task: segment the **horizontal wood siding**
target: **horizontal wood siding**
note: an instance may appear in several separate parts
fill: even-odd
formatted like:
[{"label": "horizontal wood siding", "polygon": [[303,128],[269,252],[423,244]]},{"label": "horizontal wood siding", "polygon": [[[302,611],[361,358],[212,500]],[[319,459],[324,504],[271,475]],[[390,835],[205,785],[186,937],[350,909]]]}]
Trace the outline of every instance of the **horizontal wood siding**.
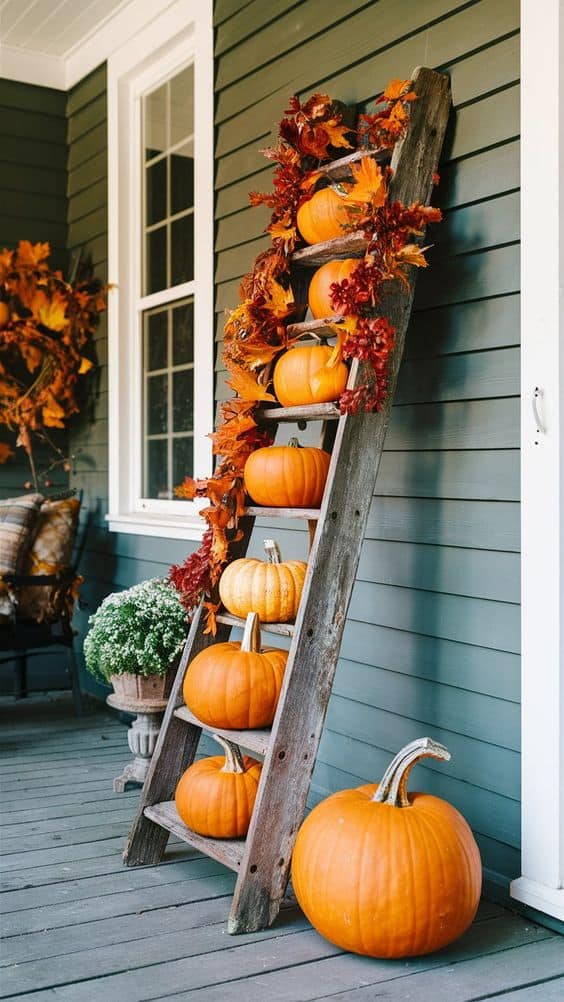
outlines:
[{"label": "horizontal wood siding", "polygon": [[[414,784],[448,798],[462,810],[476,831],[486,869],[503,881],[519,872],[519,161],[519,0],[448,0],[318,3],[314,1],[269,3],[216,0],[216,219],[217,399],[228,396],[220,356],[224,310],[237,302],[237,286],[258,251],[265,247],[266,211],[248,207],[248,191],[269,188],[272,174],[259,150],[271,142],[289,95],[324,92],[369,111],[389,77],[405,77],[420,63],[451,74],[454,105],[435,200],[445,211],[445,222],[434,230],[429,271],[421,275],[397,397],[346,628],[340,664],[315,774],[311,803],[338,788],[379,777],[393,752],[402,744],[426,732],[446,743],[454,756],[448,767],[434,763],[418,770]],[[292,524],[263,520],[252,541],[252,552],[258,555],[265,530],[278,536],[286,557],[304,557],[308,533]]]}]

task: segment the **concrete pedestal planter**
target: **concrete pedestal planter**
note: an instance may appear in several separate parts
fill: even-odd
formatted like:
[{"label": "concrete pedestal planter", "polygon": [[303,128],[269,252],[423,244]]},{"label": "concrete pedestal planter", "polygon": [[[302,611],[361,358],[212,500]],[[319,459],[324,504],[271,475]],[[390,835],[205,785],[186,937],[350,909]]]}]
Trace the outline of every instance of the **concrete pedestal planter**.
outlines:
[{"label": "concrete pedestal planter", "polygon": [[123,772],[113,780],[113,792],[124,792],[130,784],[143,786],[158,738],[163,714],[166,706],[176,672],[175,667],[162,676],[155,675],[146,677],[129,673],[117,674],[109,677],[115,691],[107,697],[107,704],[116,709],[137,715],[128,731],[128,744],[135,758],[125,766]]}]

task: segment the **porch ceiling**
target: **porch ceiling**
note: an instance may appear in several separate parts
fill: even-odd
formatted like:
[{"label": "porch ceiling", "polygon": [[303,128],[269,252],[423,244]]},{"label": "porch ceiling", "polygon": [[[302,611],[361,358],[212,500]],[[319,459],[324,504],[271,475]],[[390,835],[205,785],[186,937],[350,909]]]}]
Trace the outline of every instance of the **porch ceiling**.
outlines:
[{"label": "porch ceiling", "polygon": [[76,47],[81,45],[103,25],[105,21],[130,4],[130,0],[79,0],[58,0],[0,0],[0,37],[3,45],[28,51],[63,58],[68,57]]}]

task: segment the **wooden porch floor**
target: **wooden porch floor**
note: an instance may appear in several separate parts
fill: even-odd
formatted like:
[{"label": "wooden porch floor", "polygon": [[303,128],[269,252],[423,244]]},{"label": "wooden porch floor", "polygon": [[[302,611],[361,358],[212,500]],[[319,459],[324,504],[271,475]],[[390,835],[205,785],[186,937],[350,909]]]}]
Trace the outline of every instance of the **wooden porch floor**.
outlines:
[{"label": "wooden porch floor", "polygon": [[101,708],[77,721],[65,694],[54,700],[34,697],[16,704],[10,699],[0,700],[2,728],[2,785],[1,870],[3,947],[0,998],[57,1002],[135,1002],[165,998],[171,1002],[301,1002],[325,999],[344,1002],[370,1002],[377,999],[428,1002],[466,1002],[503,997],[504,1002],[561,1002],[564,998],[564,939],[495,905],[483,903],[473,927],[458,944],[434,956],[408,962],[384,962],[343,954],[315,933],[296,907],[285,908],[274,929],[242,937],[229,937],[224,928],[235,876],[218,864],[172,841],[163,865],[130,870],[121,865],[121,850],[138,792],[113,795],[111,781],[128,757],[125,727]]}]

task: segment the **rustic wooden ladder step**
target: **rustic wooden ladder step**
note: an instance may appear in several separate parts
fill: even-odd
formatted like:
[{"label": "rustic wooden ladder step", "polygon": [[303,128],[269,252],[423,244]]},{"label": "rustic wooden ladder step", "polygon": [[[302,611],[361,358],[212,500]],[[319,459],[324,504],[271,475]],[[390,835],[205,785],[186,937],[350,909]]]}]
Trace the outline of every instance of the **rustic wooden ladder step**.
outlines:
[{"label": "rustic wooden ladder step", "polygon": [[[408,289],[395,282],[382,305],[382,313],[396,329],[396,342],[390,364],[387,401],[379,413],[340,416],[335,404],[288,408],[262,407],[260,417],[273,430],[280,421],[322,421],[322,443],[333,452],[321,508],[275,510],[250,506],[241,521],[242,539],[231,548],[233,559],[245,554],[256,515],[305,518],[314,530],[300,606],[295,624],[261,624],[265,631],[292,638],[277,714],[270,731],[219,732],[265,757],[251,824],[245,840],[206,839],[187,828],[178,816],[172,797],[181,775],[194,759],[204,725],[183,705],[182,688],[187,665],[206,645],[227,640],[232,627],[243,627],[243,621],[223,611],[218,617],[217,638],[205,634],[201,606],[194,615],[139,806],[123,856],[128,865],[157,864],[162,858],[170,832],[239,873],[227,928],[232,933],[258,930],[271,924],[278,914],[287,884],[294,840],[304,813],[312,773],[326,713],[388,423],[411,309],[414,279],[411,274]],[[450,92],[448,78],[424,67],[413,73],[412,85],[419,99],[412,103],[407,135],[395,145],[391,161],[390,200],[429,202],[450,108]],[[366,243],[361,233],[298,251],[293,257],[293,285],[296,302],[304,302],[312,267],[336,257],[362,256]],[[350,164],[374,151],[360,150],[324,168],[324,173],[335,181],[350,176]],[[293,333],[334,333],[325,320],[292,325]],[[364,382],[368,374],[354,361],[347,386],[352,389]]]}]

